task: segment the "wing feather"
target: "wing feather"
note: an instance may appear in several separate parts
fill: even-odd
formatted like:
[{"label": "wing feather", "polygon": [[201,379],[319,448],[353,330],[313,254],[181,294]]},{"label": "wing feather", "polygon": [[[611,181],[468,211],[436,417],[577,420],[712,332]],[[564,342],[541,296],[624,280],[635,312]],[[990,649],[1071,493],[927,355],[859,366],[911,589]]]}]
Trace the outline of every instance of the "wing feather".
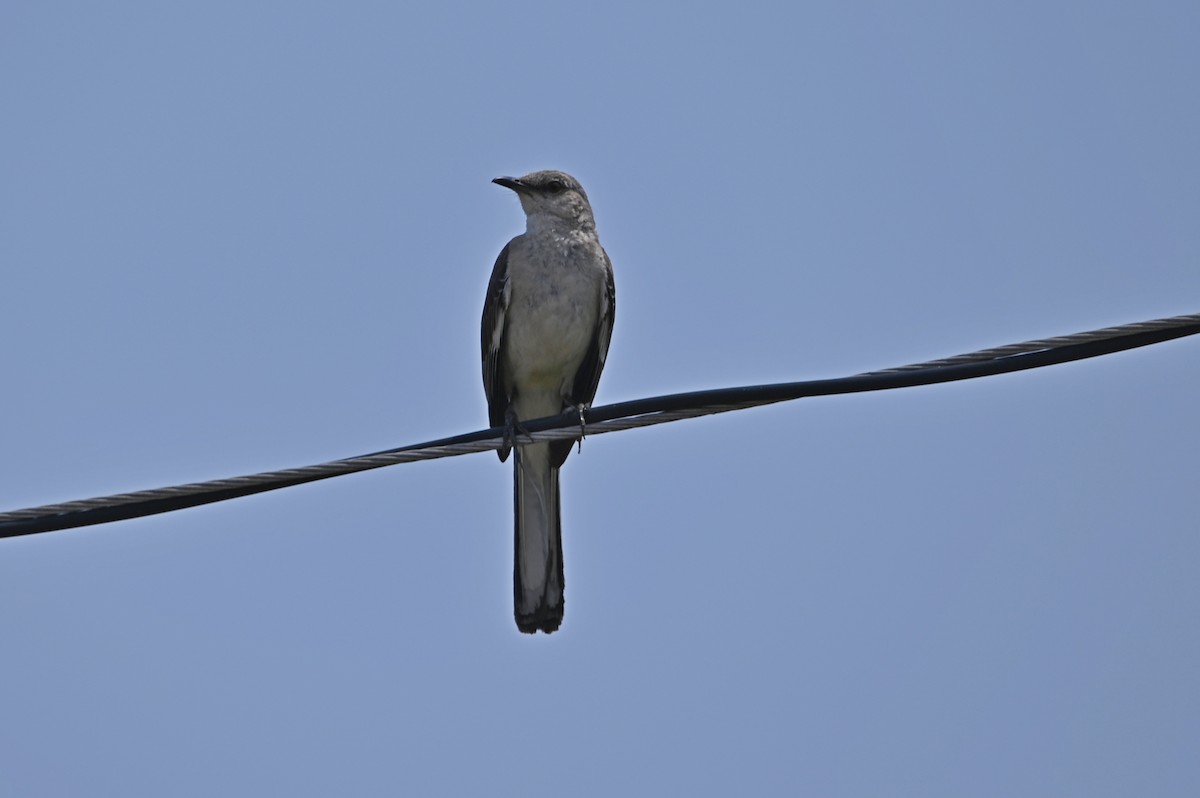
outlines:
[{"label": "wing feather", "polygon": [[497,258],[489,283],[482,316],[481,333],[482,374],[489,411],[489,424],[493,427],[504,425],[509,402],[508,389],[504,384],[500,361],[505,331],[507,312],[510,294],[508,278],[508,265],[509,245],[505,245]]}]

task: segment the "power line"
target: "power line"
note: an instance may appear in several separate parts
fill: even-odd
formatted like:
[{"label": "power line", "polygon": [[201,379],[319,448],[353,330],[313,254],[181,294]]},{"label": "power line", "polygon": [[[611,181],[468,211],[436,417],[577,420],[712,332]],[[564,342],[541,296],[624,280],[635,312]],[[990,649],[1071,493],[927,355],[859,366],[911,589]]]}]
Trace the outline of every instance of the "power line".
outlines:
[{"label": "power line", "polygon": [[[586,434],[595,435],[815,396],[827,396],[944,383],[1037,368],[1114,353],[1200,333],[1200,314],[1190,314],[1015,344],[840,378],[709,390],[654,397],[592,408],[586,412]],[[503,444],[503,428],[490,429],[310,466],[54,504],[0,513],[0,539],[103,523],[178,510],[396,464],[495,450]],[[524,422],[521,440],[555,440],[579,438],[580,416],[573,410],[559,416]]]}]

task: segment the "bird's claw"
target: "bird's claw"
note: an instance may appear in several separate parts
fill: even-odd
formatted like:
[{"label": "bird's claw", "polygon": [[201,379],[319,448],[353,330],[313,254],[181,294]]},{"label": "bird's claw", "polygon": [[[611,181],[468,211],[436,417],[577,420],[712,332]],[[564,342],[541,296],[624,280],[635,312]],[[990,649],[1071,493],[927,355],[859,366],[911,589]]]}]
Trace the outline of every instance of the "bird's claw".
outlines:
[{"label": "bird's claw", "polygon": [[505,416],[504,439],[504,444],[507,449],[510,449],[517,445],[517,438],[518,434],[523,435],[532,443],[532,435],[520,422],[513,410],[509,408]]},{"label": "bird's claw", "polygon": [[590,409],[590,405],[586,403],[573,405],[579,417],[580,433],[577,444],[577,452],[581,453],[583,440],[586,435],[586,412]]}]

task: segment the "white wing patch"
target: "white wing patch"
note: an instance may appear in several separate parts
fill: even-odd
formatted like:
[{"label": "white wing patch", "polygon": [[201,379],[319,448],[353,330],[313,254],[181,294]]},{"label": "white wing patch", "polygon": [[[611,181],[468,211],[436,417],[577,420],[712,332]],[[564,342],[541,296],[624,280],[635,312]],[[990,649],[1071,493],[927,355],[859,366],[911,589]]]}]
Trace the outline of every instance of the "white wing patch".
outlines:
[{"label": "white wing patch", "polygon": [[511,284],[506,274],[503,282],[501,291],[497,299],[497,303],[495,311],[495,317],[490,342],[490,352],[498,353],[501,345],[502,335],[505,324],[506,311],[509,306],[511,295]]}]

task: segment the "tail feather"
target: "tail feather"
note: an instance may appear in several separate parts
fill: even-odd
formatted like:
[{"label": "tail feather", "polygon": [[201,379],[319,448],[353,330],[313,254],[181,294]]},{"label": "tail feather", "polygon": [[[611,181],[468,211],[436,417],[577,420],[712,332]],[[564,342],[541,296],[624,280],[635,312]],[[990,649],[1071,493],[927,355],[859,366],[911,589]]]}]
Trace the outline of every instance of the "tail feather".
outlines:
[{"label": "tail feather", "polygon": [[515,550],[514,575],[514,613],[518,629],[523,633],[553,632],[560,627],[564,610],[564,581],[559,500],[558,468],[552,464],[549,444],[533,444],[515,448],[514,479]]}]

